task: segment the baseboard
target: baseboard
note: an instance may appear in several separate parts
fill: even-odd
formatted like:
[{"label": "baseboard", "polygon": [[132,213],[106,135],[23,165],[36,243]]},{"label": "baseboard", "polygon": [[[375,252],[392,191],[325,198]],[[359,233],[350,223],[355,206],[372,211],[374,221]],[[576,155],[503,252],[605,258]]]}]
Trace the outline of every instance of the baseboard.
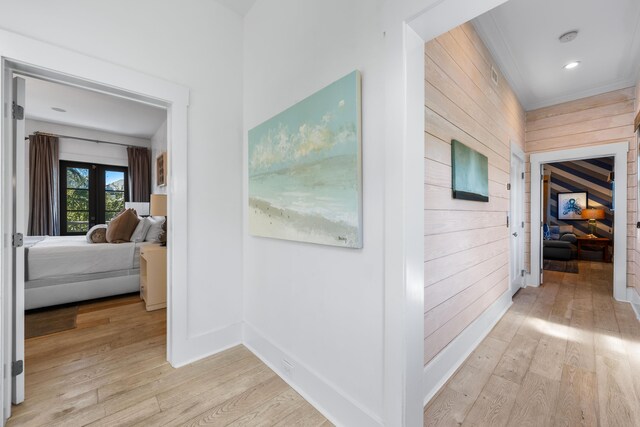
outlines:
[{"label": "baseboard", "polygon": [[635,313],[639,321],[640,319],[640,295],[637,290],[636,288],[627,287],[627,299],[631,305]]},{"label": "baseboard", "polygon": [[242,344],[242,323],[236,323],[211,332],[188,338],[185,342],[176,343],[172,347],[178,351],[171,355],[171,359],[169,361],[173,367],[178,368],[236,346]]},{"label": "baseboard", "polygon": [[423,374],[423,384],[424,406],[428,403],[438,391],[456,371],[508,310],[512,303],[511,293],[508,289],[488,308],[429,363],[425,366]]},{"label": "baseboard", "polygon": [[[337,426],[382,426],[383,422],[379,417],[360,405],[352,398],[326,379],[285,352],[269,339],[254,326],[245,321],[244,326],[244,345],[250,350],[320,412],[332,423]],[[291,364],[285,368],[285,360]]]}]

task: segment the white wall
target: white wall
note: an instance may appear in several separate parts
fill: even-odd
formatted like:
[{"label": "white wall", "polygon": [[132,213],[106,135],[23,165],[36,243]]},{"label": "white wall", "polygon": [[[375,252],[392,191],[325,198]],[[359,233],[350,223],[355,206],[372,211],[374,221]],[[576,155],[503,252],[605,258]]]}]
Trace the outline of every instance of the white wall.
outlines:
[{"label": "white wall", "polygon": [[[151,139],[152,173],[152,194],[166,194],[167,186],[157,186],[157,164],[156,159],[161,153],[167,151],[167,122],[165,121],[158,129]],[[165,168],[169,166],[166,164]]]},{"label": "white wall", "polygon": [[[309,95],[356,69],[362,71],[363,129],[364,246],[362,250],[347,249],[253,237],[249,236],[245,220],[244,257],[246,341],[279,370],[282,366],[281,358],[296,362],[293,373],[284,377],[309,392],[318,405],[346,425],[370,425],[383,417],[383,319],[384,295],[383,198],[384,176],[383,103],[376,89],[384,85],[380,62],[383,38],[378,22],[379,2],[370,0],[309,2],[284,1],[259,1],[245,18],[245,132]],[[341,398],[354,404],[362,410],[359,424],[337,409]],[[332,390],[328,393],[319,392],[324,385]]]},{"label": "white wall", "polygon": [[4,2],[0,16],[0,28],[18,33],[186,86],[190,89],[189,124],[189,140],[180,142],[188,145],[189,182],[188,221],[188,332],[191,348],[184,350],[187,358],[197,358],[239,342],[241,338],[242,302],[241,225],[242,37],[242,18],[212,0],[194,0],[187,2],[144,0],[133,2],[122,0],[88,3],[81,0],[71,0],[56,4],[43,0],[32,0],[19,2]]}]

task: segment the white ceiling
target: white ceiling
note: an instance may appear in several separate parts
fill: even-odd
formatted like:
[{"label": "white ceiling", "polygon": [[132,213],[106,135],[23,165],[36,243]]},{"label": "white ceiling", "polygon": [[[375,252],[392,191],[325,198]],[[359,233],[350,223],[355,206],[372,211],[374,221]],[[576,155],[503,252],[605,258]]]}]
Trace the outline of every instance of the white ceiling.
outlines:
[{"label": "white ceiling", "polygon": [[218,2],[226,6],[230,9],[233,10],[242,16],[246,15],[246,14],[251,8],[255,4],[256,0],[218,0]]},{"label": "white ceiling", "polygon": [[[511,0],[475,19],[473,23],[504,74],[517,94],[526,111],[635,85],[640,69],[640,0]],[[559,36],[571,30],[579,30],[578,38],[568,43],[559,43]],[[564,70],[563,66],[572,61],[581,61],[580,66],[572,70]]]},{"label": "white ceiling", "polygon": [[[103,131],[128,136],[150,139],[164,122],[166,118],[166,110],[137,102],[105,94],[28,77],[24,77],[26,81],[25,118]],[[65,109],[64,113],[52,110],[53,107]]]}]

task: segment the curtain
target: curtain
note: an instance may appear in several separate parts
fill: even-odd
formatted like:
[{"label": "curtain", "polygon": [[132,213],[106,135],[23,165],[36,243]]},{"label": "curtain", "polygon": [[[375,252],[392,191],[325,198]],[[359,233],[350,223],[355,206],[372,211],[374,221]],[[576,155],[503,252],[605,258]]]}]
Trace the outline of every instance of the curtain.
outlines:
[{"label": "curtain", "polygon": [[127,147],[128,161],[128,168],[130,202],[149,202],[150,198],[151,180],[151,165],[150,150],[143,147]]},{"label": "curtain", "polygon": [[59,200],[59,146],[57,137],[41,134],[29,135],[29,209],[28,234],[33,236],[54,235],[60,235]]}]

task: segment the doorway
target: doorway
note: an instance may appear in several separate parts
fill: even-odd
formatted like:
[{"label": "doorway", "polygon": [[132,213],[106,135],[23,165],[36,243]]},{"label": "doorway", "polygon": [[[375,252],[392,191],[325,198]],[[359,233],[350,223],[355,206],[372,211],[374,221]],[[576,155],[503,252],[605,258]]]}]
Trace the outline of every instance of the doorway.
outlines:
[{"label": "doorway", "polygon": [[[627,219],[627,171],[628,141],[598,146],[531,154],[531,224],[539,224],[539,227],[532,227],[531,240],[531,264],[530,285],[538,286],[544,282],[545,233],[551,233],[544,225],[545,215],[552,216],[554,212],[549,205],[545,210],[545,192],[551,192],[545,189],[545,165],[558,164],[565,162],[582,161],[588,159],[612,157],[613,161],[613,175],[615,179],[614,189],[612,193],[612,207],[615,206],[615,214],[612,218],[611,224],[613,229],[611,233],[613,245],[613,297],[619,301],[626,301],[626,276],[627,253],[626,249]],[[564,248],[547,248],[547,256],[552,249],[558,255]],[[569,187],[570,192],[578,188]],[[555,203],[563,203],[559,198]],[[553,184],[550,180],[547,189]],[[574,193],[562,192],[570,195]],[[576,253],[578,244],[576,239]],[[532,172],[536,171],[536,177]]]},{"label": "doorway", "polygon": [[[2,261],[2,364],[14,374],[2,384],[2,414],[4,420],[11,415],[11,402],[18,403],[24,399],[24,288],[14,278],[24,276],[14,270],[24,256],[24,250],[19,235],[25,232],[24,215],[17,215],[14,193],[19,194],[14,186],[16,182],[15,177],[22,165],[15,163],[15,149],[17,141],[24,141],[24,135],[16,124],[23,118],[24,112],[21,108],[21,99],[17,99],[13,78],[15,74],[30,76],[159,107],[167,111],[167,152],[173,167],[168,174],[181,176],[186,174],[186,144],[171,144],[175,140],[186,141],[188,92],[185,88],[71,52],[59,52],[60,55],[43,56],[39,53],[49,51],[48,45],[17,37],[11,45],[15,50],[9,55],[0,54],[2,61],[2,90],[3,106],[12,107],[11,111],[3,113],[2,132],[2,155],[3,159],[2,194],[3,218],[0,226],[3,235],[14,235],[13,241],[4,239]],[[186,238],[178,237],[186,234],[186,183],[184,179],[174,192],[172,187],[168,188],[169,197],[166,210],[177,222],[169,224],[167,255],[168,264],[167,279],[167,304],[168,308],[165,359],[175,366],[185,364],[185,349],[180,352],[173,351],[173,345],[183,345],[189,339],[180,328],[175,328],[176,323],[183,324],[186,317],[186,308],[181,297],[186,291],[184,285],[173,290],[171,282],[186,284]],[[176,247],[183,247],[174,255]],[[23,198],[19,206],[24,206]]]},{"label": "doorway", "polygon": [[524,260],[525,246],[525,214],[524,210],[525,176],[525,159],[524,152],[516,145],[512,143],[511,150],[510,197],[510,231],[511,235],[510,242],[510,288],[512,296],[522,288],[524,284],[525,268]]}]

